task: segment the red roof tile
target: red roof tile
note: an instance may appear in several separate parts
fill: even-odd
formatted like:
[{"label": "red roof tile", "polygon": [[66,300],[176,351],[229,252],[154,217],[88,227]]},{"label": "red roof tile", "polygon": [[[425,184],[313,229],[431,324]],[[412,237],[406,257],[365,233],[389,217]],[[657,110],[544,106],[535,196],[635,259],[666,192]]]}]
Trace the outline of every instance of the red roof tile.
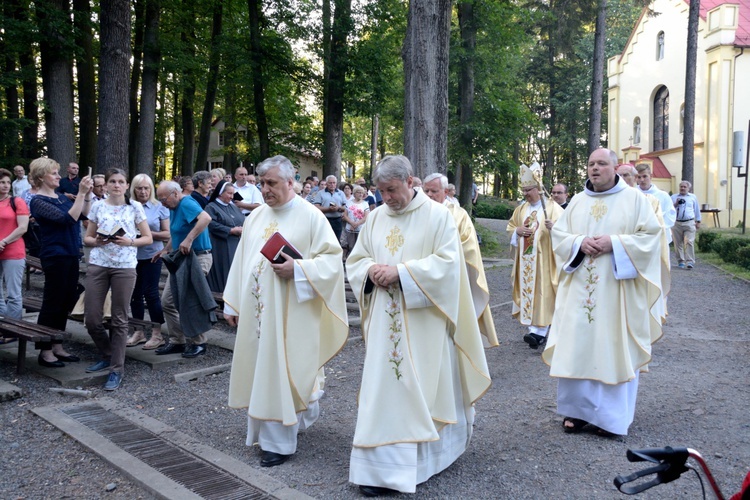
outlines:
[{"label": "red roof tile", "polygon": [[[750,47],[750,0],[701,0],[700,5],[700,17],[706,21],[707,12],[721,5],[728,4],[739,5],[738,26],[735,35],[734,45],[740,47]],[[690,0],[684,0],[687,4]]]}]

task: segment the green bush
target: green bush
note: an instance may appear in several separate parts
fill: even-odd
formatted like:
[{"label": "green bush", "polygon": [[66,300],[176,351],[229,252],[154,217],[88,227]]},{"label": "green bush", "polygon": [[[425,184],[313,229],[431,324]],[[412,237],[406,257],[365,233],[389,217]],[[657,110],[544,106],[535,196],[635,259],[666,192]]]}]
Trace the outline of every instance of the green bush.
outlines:
[{"label": "green bush", "polygon": [[501,203],[499,204],[491,204],[479,201],[475,207],[475,216],[479,218],[497,219],[504,220],[510,219],[513,213],[513,208],[507,205]]},{"label": "green bush", "polygon": [[726,262],[731,263],[738,263],[738,250],[744,247],[750,246],[750,239],[737,237],[729,237],[727,238],[722,238],[716,241],[713,246],[714,251]]},{"label": "green bush", "polygon": [[711,232],[701,231],[698,236],[697,247],[699,252],[703,252],[705,253],[712,252],[714,243],[721,238],[721,234],[717,232]]},{"label": "green bush", "polygon": [[746,269],[750,269],[750,246],[745,246],[737,250],[737,265],[738,265]]}]

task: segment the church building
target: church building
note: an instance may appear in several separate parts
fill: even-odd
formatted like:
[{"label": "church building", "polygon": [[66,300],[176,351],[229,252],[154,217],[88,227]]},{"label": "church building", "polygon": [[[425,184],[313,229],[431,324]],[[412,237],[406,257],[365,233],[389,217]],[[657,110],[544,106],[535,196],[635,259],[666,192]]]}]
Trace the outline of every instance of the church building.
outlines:
[{"label": "church building", "polygon": [[[607,68],[609,81],[608,98],[608,115],[609,147],[619,154],[621,162],[634,164],[647,163],[652,166],[653,182],[660,188],[671,193],[677,192],[681,179],[688,13],[689,7],[687,0],[655,0],[640,16],[622,53],[609,59]],[[733,137],[735,131],[743,131],[746,145],[750,121],[750,0],[701,0],[696,75],[696,102],[693,191],[704,208],[718,209],[718,220],[722,227],[736,226],[742,219],[745,178],[738,178],[738,169],[732,167]],[[703,215],[704,222],[710,227],[714,218]]]}]

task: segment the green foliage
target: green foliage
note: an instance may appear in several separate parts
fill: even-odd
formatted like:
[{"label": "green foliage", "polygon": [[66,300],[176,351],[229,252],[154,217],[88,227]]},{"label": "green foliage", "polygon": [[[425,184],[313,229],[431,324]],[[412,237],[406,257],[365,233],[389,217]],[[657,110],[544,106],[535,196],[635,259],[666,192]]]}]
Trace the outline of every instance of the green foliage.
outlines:
[{"label": "green foliage", "polygon": [[722,237],[721,233],[712,231],[702,231],[698,233],[697,244],[698,251],[705,253],[713,251],[713,245]]},{"label": "green foliage", "polygon": [[488,203],[490,202],[480,200],[475,207],[475,216],[479,218],[484,218],[504,220],[510,219],[513,213],[513,207],[510,206],[503,203]]},{"label": "green foliage", "polygon": [[737,257],[736,264],[746,269],[750,270],[750,246],[745,246],[737,249]]},{"label": "green foliage", "polygon": [[713,250],[726,262],[731,263],[737,263],[738,259],[738,251],[740,248],[750,246],[750,238],[733,237],[717,239],[712,246]]}]

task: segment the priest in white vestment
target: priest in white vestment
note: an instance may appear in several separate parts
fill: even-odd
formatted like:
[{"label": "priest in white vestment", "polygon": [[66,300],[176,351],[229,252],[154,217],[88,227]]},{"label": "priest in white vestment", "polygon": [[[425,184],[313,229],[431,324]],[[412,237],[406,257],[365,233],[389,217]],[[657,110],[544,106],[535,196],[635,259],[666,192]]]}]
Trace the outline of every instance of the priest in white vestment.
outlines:
[{"label": "priest in white vestment", "polygon": [[446,207],[433,202],[420,190],[413,189],[410,162],[405,156],[387,156],[378,165],[373,178],[385,204],[369,215],[346,265],[349,280],[360,305],[366,353],[350,467],[349,480],[368,496],[400,492],[414,493],[417,485],[448,467],[466,450],[472,432],[473,404],[490,388],[490,379],[458,232],[453,217]]},{"label": "priest in white vestment", "polygon": [[[319,417],[319,398],[323,395],[323,365],[344,346],[348,331],[341,247],[327,220],[320,211],[293,193],[295,171],[290,161],[281,155],[261,162],[258,169],[264,202],[247,217],[223,295],[227,322],[238,327],[230,377],[229,406],[248,409],[247,445],[259,444],[262,451],[260,465],[266,467],[280,465],[296,452],[297,432],[306,429]],[[303,257],[295,260],[284,254],[284,263],[274,264],[259,252],[274,232],[279,232]]]},{"label": "priest in white vestment", "polygon": [[472,297],[480,331],[485,338],[488,346],[493,347],[499,345],[489,303],[489,288],[487,283],[476,230],[468,213],[459,205],[448,202],[448,178],[440,173],[435,173],[427,176],[423,183],[423,189],[429,198],[445,206],[451,212],[457,227],[471,287]]},{"label": "priest in white vestment", "polygon": [[660,241],[663,231],[649,201],[615,174],[617,155],[609,149],[598,149],[591,154],[588,164],[588,180],[584,191],[575,196],[552,230],[552,240],[559,271],[556,305],[548,342],[542,358],[550,367],[550,376],[558,378],[558,413],[564,416],[563,426],[566,432],[577,432],[590,423],[599,435],[626,435],[634,416],[639,373],[645,371],[651,359],[651,344],[660,338],[663,301],[661,296]]}]

